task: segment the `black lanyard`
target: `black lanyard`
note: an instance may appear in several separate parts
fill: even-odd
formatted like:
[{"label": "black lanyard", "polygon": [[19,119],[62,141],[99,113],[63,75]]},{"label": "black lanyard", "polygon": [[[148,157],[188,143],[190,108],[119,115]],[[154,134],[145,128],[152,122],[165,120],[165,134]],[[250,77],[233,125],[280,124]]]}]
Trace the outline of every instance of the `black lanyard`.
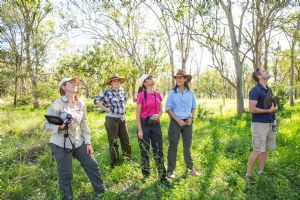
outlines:
[{"label": "black lanyard", "polygon": [[[155,106],[155,112],[159,113],[158,112],[157,107],[156,92],[154,92]],[[147,106],[147,99],[145,94],[144,97],[146,104]],[[145,91],[144,91],[145,93],[147,92]]]},{"label": "black lanyard", "polygon": [[[75,147],[75,146],[71,139],[70,138],[70,137],[68,133],[68,125],[65,125],[64,141],[64,149],[67,153],[71,153],[70,152],[74,151]],[[66,140],[68,137],[71,144],[72,148],[71,150],[67,150],[66,146],[65,148],[66,142]]]}]

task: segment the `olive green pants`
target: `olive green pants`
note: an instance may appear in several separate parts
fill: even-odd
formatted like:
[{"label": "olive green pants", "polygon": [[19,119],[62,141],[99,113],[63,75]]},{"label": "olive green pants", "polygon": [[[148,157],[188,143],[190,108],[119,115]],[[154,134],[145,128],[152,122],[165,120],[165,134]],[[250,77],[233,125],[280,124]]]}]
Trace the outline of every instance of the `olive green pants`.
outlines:
[{"label": "olive green pants", "polygon": [[109,144],[109,148],[110,154],[111,163],[114,163],[119,160],[119,156],[118,147],[119,147],[118,143],[118,139],[120,140],[121,148],[124,156],[129,157],[131,156],[131,147],[128,133],[126,125],[126,122],[121,120],[120,118],[115,118],[107,116],[106,115],[105,127],[107,132]]}]

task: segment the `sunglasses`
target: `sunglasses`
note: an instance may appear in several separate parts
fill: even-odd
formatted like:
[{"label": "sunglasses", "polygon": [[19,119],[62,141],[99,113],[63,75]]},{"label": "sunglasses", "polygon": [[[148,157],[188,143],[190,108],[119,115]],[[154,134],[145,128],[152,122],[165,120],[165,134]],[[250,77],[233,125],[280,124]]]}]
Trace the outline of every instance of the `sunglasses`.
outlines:
[{"label": "sunglasses", "polygon": [[152,80],[152,76],[147,77],[144,81],[144,84],[146,80]]},{"label": "sunglasses", "polygon": [[258,75],[262,74],[261,73],[260,70],[261,72],[261,68],[259,67],[255,69],[255,73]]}]

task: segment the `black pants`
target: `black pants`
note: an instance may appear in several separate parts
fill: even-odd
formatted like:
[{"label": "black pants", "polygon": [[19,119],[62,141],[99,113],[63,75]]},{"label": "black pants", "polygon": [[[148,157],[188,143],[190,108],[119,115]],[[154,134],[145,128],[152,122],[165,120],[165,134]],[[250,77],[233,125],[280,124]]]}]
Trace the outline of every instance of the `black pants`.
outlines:
[{"label": "black pants", "polygon": [[73,199],[73,193],[71,185],[72,176],[72,157],[74,157],[80,162],[86,173],[96,193],[101,193],[103,187],[103,183],[100,177],[99,169],[97,161],[94,157],[90,156],[86,153],[86,148],[84,143],[73,151],[71,152],[66,152],[65,149],[54,144],[50,143],[51,150],[54,157],[57,163],[58,170],[58,174],[59,188],[63,195],[65,199],[69,200]]},{"label": "black pants", "polygon": [[141,124],[143,132],[143,140],[139,139],[139,145],[141,153],[141,158],[142,156],[141,162],[142,174],[145,176],[149,176],[150,174],[149,157],[150,144],[151,144],[153,152],[154,158],[156,162],[158,172],[161,179],[166,177],[166,170],[164,164],[163,152],[162,137],[162,133],[160,123],[157,123],[153,125],[148,125],[146,121],[146,120],[141,119]]}]

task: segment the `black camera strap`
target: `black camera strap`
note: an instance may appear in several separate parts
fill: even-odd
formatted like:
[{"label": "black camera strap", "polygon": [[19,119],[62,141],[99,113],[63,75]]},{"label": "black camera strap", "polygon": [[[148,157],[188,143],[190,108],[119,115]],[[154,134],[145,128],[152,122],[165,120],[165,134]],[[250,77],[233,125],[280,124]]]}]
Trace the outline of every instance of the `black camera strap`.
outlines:
[{"label": "black camera strap", "polygon": [[157,108],[156,97],[156,92],[154,92],[155,104],[155,110],[158,114]]},{"label": "black camera strap", "polygon": [[[155,110],[158,114],[157,105],[157,98],[156,100],[157,96],[155,95],[157,95],[155,91],[154,90],[154,94],[155,106]],[[144,92],[144,101],[146,104],[147,106],[147,102],[146,89]]]},{"label": "black camera strap", "polygon": [[[66,124],[65,126],[64,141],[64,150],[68,153],[72,152],[75,148],[75,146],[70,137],[68,133],[68,127]],[[68,137],[71,144],[72,148],[69,152],[67,149],[65,146],[66,146],[66,140]]]}]

